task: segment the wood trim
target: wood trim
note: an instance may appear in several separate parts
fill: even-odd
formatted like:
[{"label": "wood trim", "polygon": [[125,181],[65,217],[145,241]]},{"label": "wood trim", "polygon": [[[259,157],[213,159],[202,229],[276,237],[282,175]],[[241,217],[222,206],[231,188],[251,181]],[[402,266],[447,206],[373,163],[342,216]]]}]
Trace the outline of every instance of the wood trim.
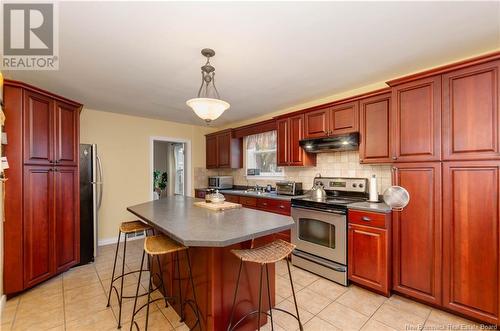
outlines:
[{"label": "wood trim", "polygon": [[273,119],[269,119],[271,120],[267,120],[247,125],[243,126],[233,129],[233,132],[234,138],[242,138],[246,136],[276,130],[276,121]]},{"label": "wood trim", "polygon": [[83,106],[84,105],[76,101],[72,100],[42,89],[26,83],[19,81],[7,79],[5,79],[4,82],[4,86],[6,86],[19,87],[24,89],[31,90],[37,93],[42,94],[50,98],[52,98],[71,104],[72,106],[79,107],[81,112]]},{"label": "wood trim", "polygon": [[427,70],[405,76],[387,81],[386,84],[392,87],[398,85],[414,80],[428,77],[441,74],[460,69],[466,67],[500,59],[500,51],[490,53],[486,54],[460,61],[436,67],[432,69]]},{"label": "wood trim", "polygon": [[226,129],[210,133],[205,135],[207,137],[219,135],[223,133],[225,133],[235,131],[231,128],[227,128],[229,129]]}]

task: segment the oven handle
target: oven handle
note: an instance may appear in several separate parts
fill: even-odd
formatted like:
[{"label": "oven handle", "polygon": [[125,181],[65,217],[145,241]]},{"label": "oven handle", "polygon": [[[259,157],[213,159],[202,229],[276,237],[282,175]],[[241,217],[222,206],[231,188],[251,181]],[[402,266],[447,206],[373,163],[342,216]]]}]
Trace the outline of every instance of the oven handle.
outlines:
[{"label": "oven handle", "polygon": [[297,209],[307,210],[311,210],[328,213],[332,213],[342,215],[347,215],[347,212],[345,211],[330,209],[324,209],[311,207],[307,207],[295,206],[292,205],[292,209],[296,208]]}]

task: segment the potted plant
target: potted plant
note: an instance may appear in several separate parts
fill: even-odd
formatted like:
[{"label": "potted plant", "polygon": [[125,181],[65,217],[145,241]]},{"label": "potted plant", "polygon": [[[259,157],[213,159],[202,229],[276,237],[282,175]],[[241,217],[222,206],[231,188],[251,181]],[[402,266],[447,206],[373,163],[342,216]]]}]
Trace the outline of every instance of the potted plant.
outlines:
[{"label": "potted plant", "polygon": [[167,172],[163,172],[156,170],[153,173],[153,179],[154,191],[157,193],[159,197],[161,197],[166,194],[165,190],[167,185],[168,180],[168,176]]}]

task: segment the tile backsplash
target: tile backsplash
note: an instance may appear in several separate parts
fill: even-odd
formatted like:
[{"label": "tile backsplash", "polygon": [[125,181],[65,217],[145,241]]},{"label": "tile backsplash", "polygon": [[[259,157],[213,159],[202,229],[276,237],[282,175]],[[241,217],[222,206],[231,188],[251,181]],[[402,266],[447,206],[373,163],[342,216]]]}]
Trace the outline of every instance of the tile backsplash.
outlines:
[{"label": "tile backsplash", "polygon": [[298,182],[302,182],[304,189],[309,189],[312,185],[313,179],[318,173],[325,177],[357,177],[368,178],[375,174],[378,180],[378,190],[381,195],[385,189],[391,185],[391,166],[386,164],[382,165],[367,165],[359,163],[359,151],[343,151],[345,152],[323,153],[317,154],[317,165],[314,167],[285,167],[285,174],[284,178],[274,179],[247,179],[245,173],[245,169],[227,170],[209,170],[199,167],[194,169],[194,182],[196,188],[202,188],[207,186],[207,177],[213,175],[232,175],[234,178],[234,185],[240,185],[253,186],[257,184],[262,185],[272,184],[274,186],[275,182],[281,180],[292,180]]}]

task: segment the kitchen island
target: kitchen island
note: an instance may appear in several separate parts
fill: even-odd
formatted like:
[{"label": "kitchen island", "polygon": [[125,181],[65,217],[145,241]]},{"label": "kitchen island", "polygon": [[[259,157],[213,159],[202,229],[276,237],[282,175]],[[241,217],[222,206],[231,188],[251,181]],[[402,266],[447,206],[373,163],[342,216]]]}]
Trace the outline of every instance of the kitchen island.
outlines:
[{"label": "kitchen island", "polygon": [[[273,234],[292,228],[293,223],[291,217],[246,208],[234,209],[218,212],[196,206],[194,202],[203,200],[181,196],[174,196],[129,207],[127,210],[166,235],[190,248],[190,256],[198,303],[201,315],[203,330],[225,330],[228,324],[239,264],[239,260],[231,253],[232,249],[256,247],[274,240]],[[240,283],[234,320],[255,309],[258,304],[258,291],[259,265],[245,262]],[[168,295],[177,296],[179,292],[177,281],[177,271],[171,255],[161,259],[163,278],[167,288]],[[185,254],[180,252],[181,289],[182,295],[192,299],[192,291],[189,284]],[[269,267],[270,274],[272,306],[275,302],[275,285],[274,266]],[[255,330],[257,326],[257,318],[252,318],[238,330]],[[188,308],[186,314],[186,324],[191,327],[194,323],[194,313]],[[180,314],[179,302],[172,302],[173,307]],[[153,263],[153,272],[158,271],[158,266]],[[260,319],[264,325],[266,320],[264,314]],[[266,300],[262,300],[264,307],[268,309]]]}]

